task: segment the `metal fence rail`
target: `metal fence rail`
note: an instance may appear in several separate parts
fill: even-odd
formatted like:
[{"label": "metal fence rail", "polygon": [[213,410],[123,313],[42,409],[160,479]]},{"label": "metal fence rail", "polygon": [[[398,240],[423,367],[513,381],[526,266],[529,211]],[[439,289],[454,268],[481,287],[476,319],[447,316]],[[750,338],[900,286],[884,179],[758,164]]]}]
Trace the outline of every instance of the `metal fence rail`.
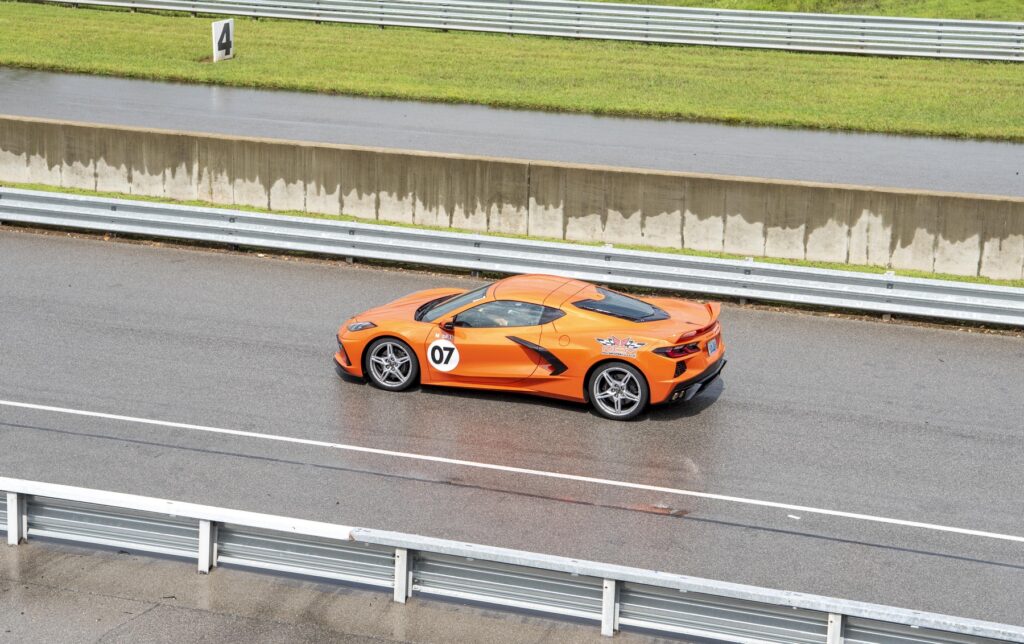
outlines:
[{"label": "metal fence rail", "polygon": [[84,0],[44,0],[61,4],[110,6],[200,13],[252,16],[394,26],[678,44],[744,47],[822,52],[1024,61],[1024,23],[973,21],[727,10],[555,0]]},{"label": "metal fence rail", "polygon": [[1024,642],[1024,628],[805,594],[774,590],[626,567],[389,532],[299,520],[153,498],[0,477],[0,495],[8,544],[17,545],[34,535],[178,556],[195,560],[203,574],[222,563],[367,584],[392,589],[394,600],[404,603],[409,596],[431,594],[579,618],[600,624],[602,633],[609,636],[624,625],[732,642],[793,644],[888,643],[978,644],[988,642]]},{"label": "metal fence rail", "polygon": [[466,234],[288,216],[254,214],[248,212],[0,188],[0,221],[179,239],[512,274],[538,272],[557,274],[601,283],[827,307],[1024,327],[1024,289],[843,271],[808,268],[740,260],[725,260],[673,254]]}]

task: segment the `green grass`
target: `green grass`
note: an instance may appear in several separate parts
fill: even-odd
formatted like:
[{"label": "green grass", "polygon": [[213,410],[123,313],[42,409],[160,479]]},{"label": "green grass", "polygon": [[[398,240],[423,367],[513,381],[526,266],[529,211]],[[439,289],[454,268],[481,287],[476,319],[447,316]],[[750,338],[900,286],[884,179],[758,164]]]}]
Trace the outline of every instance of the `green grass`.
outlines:
[{"label": "green grass", "polygon": [[1003,21],[1024,21],[1024,1],[1020,0],[601,0],[617,2],[728,9],[871,15],[928,18],[992,20]]},{"label": "green grass", "polygon": [[[373,221],[346,215],[327,215],[296,211],[271,211],[254,207],[233,205],[229,207],[202,201],[185,201],[109,192],[100,192],[38,184],[0,182],[0,186],[21,189],[123,199],[150,202],[238,210],[266,214],[307,217],[340,221],[347,221],[391,226],[486,235],[509,238],[538,240],[589,246],[601,244],[595,243],[573,242],[559,239],[511,234],[489,233],[464,229],[427,226],[381,221]],[[879,274],[884,273],[891,269],[883,267],[812,261],[758,257],[753,260],[759,262]],[[895,274],[910,277],[946,280],[1024,288],[1024,280],[996,280],[983,277],[957,275],[910,270],[893,270]],[[616,245],[617,248],[685,255],[731,259],[745,259],[741,255],[635,245]]]},{"label": "green grass", "polygon": [[1013,140],[1024,140],[1024,67],[1019,64],[865,57],[480,34],[322,24],[294,21],[236,19],[238,58],[211,65],[209,19],[0,1],[0,65],[167,80],[564,111],[753,124]]}]

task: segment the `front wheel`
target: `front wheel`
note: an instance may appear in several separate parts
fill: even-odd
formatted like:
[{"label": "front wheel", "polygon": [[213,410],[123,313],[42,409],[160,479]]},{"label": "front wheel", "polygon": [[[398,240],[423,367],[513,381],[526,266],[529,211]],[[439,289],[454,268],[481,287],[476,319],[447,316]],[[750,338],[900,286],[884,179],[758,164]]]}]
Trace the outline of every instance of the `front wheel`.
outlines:
[{"label": "front wheel", "polygon": [[646,408],[649,400],[649,388],[645,378],[639,370],[630,364],[622,362],[612,362],[601,365],[593,372],[588,384],[590,402],[599,415],[616,420],[629,420],[634,418]]},{"label": "front wheel", "polygon": [[371,383],[378,388],[390,391],[401,391],[407,389],[415,383],[419,374],[419,364],[415,354],[409,345],[395,338],[386,337],[375,340],[367,349],[366,367],[365,371]]}]

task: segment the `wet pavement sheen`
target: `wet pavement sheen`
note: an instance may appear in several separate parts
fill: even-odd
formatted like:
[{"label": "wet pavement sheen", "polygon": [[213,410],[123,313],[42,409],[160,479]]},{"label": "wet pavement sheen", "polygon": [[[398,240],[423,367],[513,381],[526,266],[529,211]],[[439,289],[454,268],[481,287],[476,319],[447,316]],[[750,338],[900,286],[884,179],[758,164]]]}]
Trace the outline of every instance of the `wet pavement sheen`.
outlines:
[{"label": "wet pavement sheen", "polygon": [[[730,360],[722,378],[689,404],[653,410],[631,424],[603,420],[579,405],[520,396],[426,388],[394,395],[336,377],[331,364],[336,326],[349,315],[415,290],[448,285],[471,287],[479,280],[332,262],[72,238],[3,228],[0,233],[0,399],[19,401],[334,442],[752,498],[1023,535],[1024,375],[1024,339],[725,305],[722,319]],[[0,407],[0,472],[6,475],[487,544],[1021,624],[1024,554],[1018,544],[638,490],[117,421]]]}]

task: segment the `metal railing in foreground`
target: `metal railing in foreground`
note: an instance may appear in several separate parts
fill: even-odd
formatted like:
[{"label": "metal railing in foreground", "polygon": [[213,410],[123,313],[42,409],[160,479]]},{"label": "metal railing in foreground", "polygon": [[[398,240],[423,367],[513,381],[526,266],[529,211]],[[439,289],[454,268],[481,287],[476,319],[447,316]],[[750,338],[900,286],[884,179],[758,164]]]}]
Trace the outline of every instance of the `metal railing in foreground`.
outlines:
[{"label": "metal railing in foreground", "polygon": [[1024,289],[958,282],[809,268],[750,261],[717,259],[683,255],[456,233],[301,217],[257,214],[248,212],[22,190],[0,187],[0,221],[195,241],[511,274],[539,272],[557,274],[601,283],[805,305],[1024,327]]},{"label": "metal railing in foreground", "polygon": [[16,545],[35,536],[149,552],[197,560],[199,572],[207,573],[219,563],[344,581],[391,589],[395,601],[404,603],[411,595],[436,595],[599,622],[602,634],[611,635],[623,625],[733,642],[852,644],[1024,642],[1024,628],[818,596],[741,585],[686,576],[370,529],[344,526],[132,495],[0,477],[0,526],[7,531],[7,544]]},{"label": "metal railing in foreground", "polygon": [[646,42],[884,55],[1024,61],[1024,23],[707,9],[684,7],[545,0],[45,0],[61,4],[110,6],[185,12],[342,22],[347,23]]}]

